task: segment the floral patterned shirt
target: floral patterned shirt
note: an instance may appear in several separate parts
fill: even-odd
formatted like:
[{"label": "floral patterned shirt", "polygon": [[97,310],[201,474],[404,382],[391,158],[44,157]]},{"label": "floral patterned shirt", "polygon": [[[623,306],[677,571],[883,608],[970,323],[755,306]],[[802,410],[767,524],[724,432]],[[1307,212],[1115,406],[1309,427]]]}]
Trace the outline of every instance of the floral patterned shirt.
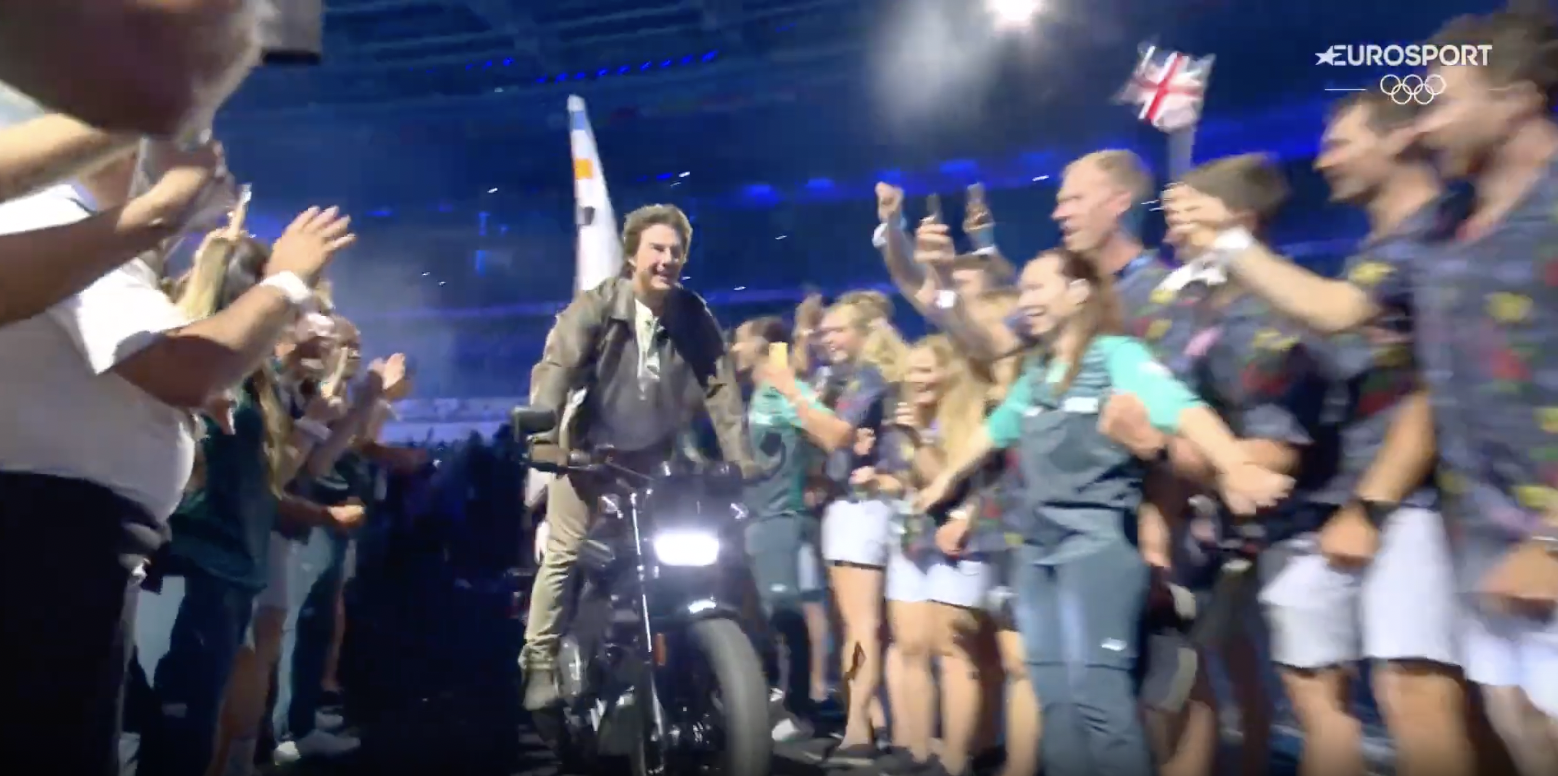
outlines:
[{"label": "floral patterned shirt", "polygon": [[[1420,382],[1413,346],[1414,336],[1413,314],[1409,290],[1395,280],[1405,276],[1399,270],[1419,252],[1423,240],[1434,228],[1439,209],[1436,203],[1413,216],[1392,233],[1365,241],[1344,266],[1343,275],[1359,286],[1376,289],[1382,314],[1367,328],[1327,338],[1311,336],[1305,340],[1319,359],[1332,388],[1326,404],[1325,422],[1336,429],[1339,439],[1339,465],[1335,476],[1315,493],[1315,500],[1340,507],[1351,499],[1358,481],[1376,458],[1403,399],[1418,389]],[[1431,488],[1422,488],[1404,502],[1413,506],[1434,507],[1436,492]]]},{"label": "floral patterned shirt", "polygon": [[1501,222],[1476,234],[1462,226],[1453,238],[1423,242],[1398,264],[1382,263],[1350,278],[1383,303],[1408,292],[1416,319],[1416,355],[1432,399],[1441,464],[1440,485],[1460,532],[1516,542],[1544,530],[1544,516],[1558,512],[1558,352],[1549,340],[1558,328],[1558,160],[1553,161],[1543,177]]}]

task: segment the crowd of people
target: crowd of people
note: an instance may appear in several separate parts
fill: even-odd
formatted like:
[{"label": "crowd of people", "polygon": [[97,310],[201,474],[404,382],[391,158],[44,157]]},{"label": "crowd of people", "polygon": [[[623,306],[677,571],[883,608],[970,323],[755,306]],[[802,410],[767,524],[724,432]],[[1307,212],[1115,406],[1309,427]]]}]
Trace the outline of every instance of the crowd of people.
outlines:
[{"label": "crowd of people", "polygon": [[[1365,92],[1334,107],[1316,161],[1338,200],[1364,210],[1373,228],[1339,278],[1320,277],[1279,254],[1262,237],[1287,195],[1281,172],[1260,154],[1210,160],[1161,192],[1172,257],[1143,245],[1130,214],[1157,187],[1134,153],[1097,150],[1068,165],[1053,214],[1064,240],[1017,268],[1000,255],[990,210],[971,194],[960,251],[938,208],[912,225],[902,191],[881,185],[874,242],[902,296],[937,332],[911,344],[892,326],[893,300],[874,292],[807,300],[792,318],[744,321],[727,340],[706,304],[680,284],[693,229],[675,206],[649,206],[625,219],[625,273],[579,295],[560,316],[532,377],[532,402],[564,412],[561,427],[533,441],[533,457],[610,445],[630,463],[673,456],[693,415],[706,410],[720,453],[749,475],[747,558],[768,625],[753,635],[810,658],[776,682],[780,736],[804,731],[837,660],[844,729],[828,760],[892,773],[965,774],[1001,741],[1005,774],[1211,774],[1219,753],[1218,703],[1206,668],[1221,664],[1240,712],[1242,773],[1266,770],[1271,712],[1259,656],[1269,653],[1303,734],[1301,773],[1363,772],[1349,680],[1365,661],[1403,773],[1458,776],[1490,767],[1499,751],[1525,776],[1558,770],[1558,483],[1552,468],[1555,376],[1545,342],[1558,313],[1553,235],[1558,223],[1558,28],[1545,17],[1507,11],[1449,22],[1434,42],[1491,46],[1485,67],[1434,67],[1447,88],[1421,108]],[[1,2],[0,79],[48,108],[0,130],[0,542],[14,550],[0,567],[0,692],[18,715],[0,727],[0,765],[28,774],[243,774],[260,762],[344,755],[360,744],[327,708],[344,621],[340,591],[354,564],[351,537],[394,474],[426,470],[427,451],[381,443],[379,430],[412,383],[401,355],[362,364],[358,331],[335,309],[325,270],[355,237],[336,208],[306,209],[268,246],[244,232],[246,201],[205,130],[260,55],[252,3]],[[537,710],[559,703],[555,659],[571,569],[602,483],[572,473],[547,482],[544,550],[526,628],[524,705]],[[204,236],[187,270],[168,261],[182,235]]]},{"label": "crowd of people", "polygon": [[[971,191],[960,251],[936,204],[912,224],[900,189],[879,185],[875,242],[900,293],[937,332],[911,344],[892,326],[892,301],[877,292],[807,300],[790,320],[746,320],[724,344],[706,304],[679,285],[693,231],[679,209],[653,205],[625,219],[626,273],[578,296],[559,318],[532,379],[532,402],[567,413],[558,433],[536,440],[535,455],[608,446],[631,460],[667,457],[692,413],[706,409],[723,455],[749,475],[747,558],[775,639],[812,655],[805,676],[771,677],[789,714],[774,734],[790,735],[828,692],[828,653],[838,657],[844,728],[828,762],[894,773],[961,774],[1003,740],[1006,774],[1211,774],[1219,754],[1219,714],[1207,667],[1220,663],[1241,716],[1240,773],[1268,770],[1271,709],[1261,656],[1269,654],[1302,733],[1301,774],[1365,772],[1351,680],[1365,664],[1402,774],[1467,774],[1504,765],[1531,776],[1558,768],[1558,483],[1551,467],[1553,259],[1558,152],[1558,28],[1544,18],[1510,11],[1450,21],[1433,41],[1492,46],[1486,67],[1433,67],[1448,87],[1427,106],[1401,106],[1382,94],[1360,93],[1333,106],[1315,162],[1337,201],[1363,210],[1372,227],[1338,278],[1323,277],[1282,256],[1262,238],[1288,195],[1281,168],[1258,153],[1198,165],[1162,190],[1168,251],[1143,246],[1129,215],[1156,188],[1142,160],[1123,150],[1089,152],[1066,167],[1053,215],[1064,240],[1017,268],[1001,257],[989,208]],[[543,555],[527,631],[525,705],[535,711],[559,702],[554,673],[564,586],[602,484],[585,474],[550,482]]]}]

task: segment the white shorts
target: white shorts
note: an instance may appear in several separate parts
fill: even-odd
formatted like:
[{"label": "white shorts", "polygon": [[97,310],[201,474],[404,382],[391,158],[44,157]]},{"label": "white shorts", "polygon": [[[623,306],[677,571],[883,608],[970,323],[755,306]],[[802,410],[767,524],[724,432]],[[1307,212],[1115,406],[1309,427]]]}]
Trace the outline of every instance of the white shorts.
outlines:
[{"label": "white shorts", "polygon": [[839,562],[871,567],[884,568],[888,565],[888,548],[893,510],[889,504],[879,501],[850,501],[841,499],[828,505],[824,513],[821,540],[823,558],[829,562]]},{"label": "white shorts", "polygon": [[265,588],[256,599],[256,608],[287,609],[289,599],[288,588],[292,560],[296,544],[274,532],[270,537],[268,564],[268,580]]},{"label": "white shorts", "polygon": [[917,560],[910,560],[896,543],[890,550],[885,591],[886,600],[910,603],[931,602],[969,608],[984,607],[995,581],[995,571],[989,562],[976,558],[950,558],[939,553],[935,553]]},{"label": "white shorts", "polygon": [[1294,669],[1316,669],[1342,665],[1362,660],[1425,660],[1447,665],[1461,665],[1457,634],[1461,617],[1456,576],[1441,515],[1430,510],[1407,507],[1393,513],[1382,532],[1379,551],[1371,564],[1357,572],[1333,567],[1319,551],[1317,535],[1297,537],[1268,550],[1261,560],[1264,583],[1259,596],[1270,629],[1272,662]]},{"label": "white shorts", "polygon": [[1545,622],[1487,612],[1473,605],[1467,607],[1463,614],[1466,630],[1463,646],[1465,674],[1473,683],[1489,687],[1519,687],[1533,705],[1551,718],[1558,720],[1558,616]]}]

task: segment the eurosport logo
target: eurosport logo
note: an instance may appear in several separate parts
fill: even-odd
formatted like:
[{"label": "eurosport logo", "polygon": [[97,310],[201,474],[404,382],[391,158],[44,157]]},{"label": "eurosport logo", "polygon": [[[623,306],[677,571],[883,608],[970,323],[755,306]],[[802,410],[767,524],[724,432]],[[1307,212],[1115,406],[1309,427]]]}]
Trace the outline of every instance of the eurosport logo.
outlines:
[{"label": "eurosport logo", "polygon": [[1435,65],[1452,66],[1487,66],[1492,46],[1486,44],[1441,45],[1435,44],[1380,45],[1376,44],[1336,44],[1317,54],[1317,65],[1340,66],[1360,66],[1421,68]]},{"label": "eurosport logo", "polygon": [[1426,106],[1430,104],[1434,98],[1445,91],[1446,85],[1444,79],[1436,73],[1425,77],[1414,74],[1399,76],[1390,74],[1380,78],[1380,90],[1396,104],[1405,106],[1411,104]]}]

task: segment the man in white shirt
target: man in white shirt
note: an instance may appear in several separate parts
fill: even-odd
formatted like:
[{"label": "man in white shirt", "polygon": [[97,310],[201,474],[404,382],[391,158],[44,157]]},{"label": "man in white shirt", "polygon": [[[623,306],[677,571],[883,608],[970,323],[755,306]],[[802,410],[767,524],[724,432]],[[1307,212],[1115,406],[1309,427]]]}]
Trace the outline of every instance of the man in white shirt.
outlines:
[{"label": "man in white shirt", "polygon": [[[190,413],[244,378],[267,357],[335,251],[352,241],[343,219],[313,209],[299,218],[276,243],[262,282],[218,315],[187,322],[160,289],[158,270],[132,253],[122,254],[122,265],[40,315],[0,328],[0,540],[13,554],[0,567],[0,681],[8,706],[24,711],[0,727],[0,772],[79,776],[117,773],[117,739],[137,576],[149,556],[167,539],[166,519],[181,498],[195,452]],[[83,221],[97,211],[157,209],[150,222],[171,236],[203,202],[222,172],[220,148],[212,146],[189,152],[166,151],[170,169],[153,188],[158,195],[125,203],[134,159],[112,164],[74,186],[58,186],[0,205],[0,233],[23,232]],[[97,250],[118,250],[121,245],[108,239]]]}]

